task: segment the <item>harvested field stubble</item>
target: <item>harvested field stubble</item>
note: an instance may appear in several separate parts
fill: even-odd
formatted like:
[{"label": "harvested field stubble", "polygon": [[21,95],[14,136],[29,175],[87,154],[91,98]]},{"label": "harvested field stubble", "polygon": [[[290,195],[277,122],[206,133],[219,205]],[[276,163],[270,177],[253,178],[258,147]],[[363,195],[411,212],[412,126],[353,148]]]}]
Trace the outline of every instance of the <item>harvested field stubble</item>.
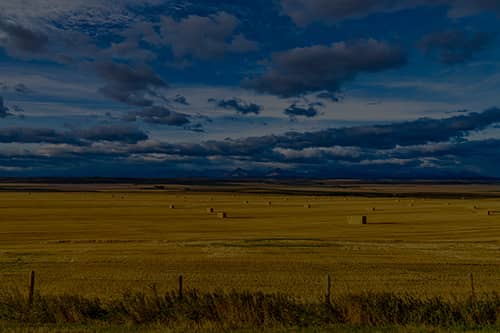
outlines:
[{"label": "harvested field stubble", "polygon": [[[272,293],[278,292],[309,301],[323,300],[325,276],[331,272],[333,279],[333,298],[351,293],[380,292],[451,298],[470,295],[469,273],[473,273],[476,293],[498,291],[500,278],[500,220],[500,216],[480,214],[470,208],[475,204],[484,211],[500,211],[500,202],[495,199],[426,199],[409,209],[407,198],[398,202],[393,197],[383,198],[341,197],[289,195],[266,195],[264,199],[261,194],[180,193],[136,191],[118,192],[32,192],[30,196],[27,192],[0,192],[0,243],[0,289],[27,290],[28,272],[37,271],[37,291],[46,297],[66,294],[112,299],[126,290],[141,290],[154,283],[160,292],[176,289],[178,274],[184,274],[187,288],[195,288],[203,292],[239,290]],[[346,218],[366,211],[366,207],[377,207],[377,212],[369,215],[369,224],[360,228],[346,224]],[[219,223],[204,210],[212,205],[230,213],[230,223]],[[181,209],[169,209],[168,203],[184,198]],[[314,209],[304,209],[304,203],[314,201]],[[273,202],[272,209],[261,204],[269,200]]]}]

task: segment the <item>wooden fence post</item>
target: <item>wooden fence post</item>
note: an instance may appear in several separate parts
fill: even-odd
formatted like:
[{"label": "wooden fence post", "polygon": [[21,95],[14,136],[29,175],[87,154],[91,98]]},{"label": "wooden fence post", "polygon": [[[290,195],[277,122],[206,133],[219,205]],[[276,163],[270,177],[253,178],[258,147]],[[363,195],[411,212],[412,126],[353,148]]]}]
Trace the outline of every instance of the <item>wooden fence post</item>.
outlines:
[{"label": "wooden fence post", "polygon": [[328,274],[327,279],[327,290],[325,298],[325,302],[327,305],[331,305],[331,276],[332,275]]},{"label": "wooden fence post", "polygon": [[33,303],[34,298],[35,282],[35,273],[33,270],[30,275],[30,280],[29,293],[28,297],[29,305],[32,305]]},{"label": "wooden fence post", "polygon": [[471,289],[471,296],[472,300],[475,300],[475,291],[474,282],[473,273],[470,273],[470,277]]},{"label": "wooden fence post", "polygon": [[183,277],[181,274],[179,277],[179,299],[182,299],[183,297]]}]

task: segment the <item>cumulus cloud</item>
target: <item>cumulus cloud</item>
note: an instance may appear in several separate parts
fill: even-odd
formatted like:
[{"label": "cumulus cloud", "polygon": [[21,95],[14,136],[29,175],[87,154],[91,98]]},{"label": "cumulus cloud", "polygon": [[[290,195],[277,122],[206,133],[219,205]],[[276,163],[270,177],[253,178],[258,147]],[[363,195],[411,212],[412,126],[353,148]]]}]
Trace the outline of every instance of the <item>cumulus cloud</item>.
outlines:
[{"label": "cumulus cloud", "polygon": [[253,113],[254,114],[258,114],[261,112],[262,108],[259,104],[251,103],[245,101],[238,98],[224,99],[214,99],[212,98],[208,101],[215,103],[219,107],[225,109],[233,110],[241,114],[245,115]]},{"label": "cumulus cloud", "polygon": [[206,60],[220,58],[227,53],[244,53],[257,50],[258,46],[255,42],[249,40],[242,34],[237,32],[239,21],[236,17],[225,12],[220,12],[206,17],[195,15],[191,15],[179,21],[169,17],[163,17],[161,23],[161,34],[163,41],[171,46],[173,53],[176,58],[192,57]]},{"label": "cumulus cloud", "polygon": [[267,93],[284,97],[292,97],[314,92],[326,91],[332,93],[338,92],[344,83],[353,79],[358,75],[362,73],[377,72],[400,67],[406,63],[406,56],[400,48],[374,39],[367,39],[354,41],[334,43],[330,46],[317,45],[312,47],[298,48],[273,54],[270,66],[262,76],[244,81],[243,85],[262,93]]},{"label": "cumulus cloud", "polygon": [[107,83],[104,87],[98,90],[104,95],[116,101],[124,103],[129,105],[147,107],[153,105],[154,97],[158,97],[157,89],[166,88],[168,87],[167,83],[147,67],[134,69],[127,65],[114,63],[100,63],[94,66],[97,74],[103,78]]},{"label": "cumulus cloud", "polygon": [[35,31],[1,17],[0,18],[0,44],[10,55],[24,55],[28,54],[30,55],[39,54],[45,52],[48,44],[48,39],[47,35],[41,32]]},{"label": "cumulus cloud", "polygon": [[489,33],[481,32],[451,31],[447,31],[445,32],[438,32],[430,34],[424,37],[420,43],[420,45],[426,53],[430,53],[437,52],[442,63],[449,65],[453,65],[466,62],[473,59],[474,55],[488,47],[493,41],[493,35]]}]

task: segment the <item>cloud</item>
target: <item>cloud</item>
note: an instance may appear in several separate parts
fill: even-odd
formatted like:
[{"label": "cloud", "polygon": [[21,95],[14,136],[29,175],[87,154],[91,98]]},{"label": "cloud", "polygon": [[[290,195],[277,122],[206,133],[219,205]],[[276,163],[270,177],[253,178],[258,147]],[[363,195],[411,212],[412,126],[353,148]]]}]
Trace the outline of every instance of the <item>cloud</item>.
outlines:
[{"label": "cloud", "polygon": [[168,100],[175,103],[186,106],[189,106],[190,104],[187,99],[187,98],[179,94],[169,99]]},{"label": "cloud", "polygon": [[148,139],[148,135],[136,128],[130,126],[116,125],[103,125],[94,127],[80,128],[74,128],[68,131],[58,131],[53,129],[45,128],[15,127],[8,127],[0,128],[0,143],[38,143],[61,144],[73,145],[78,146],[87,145],[93,142],[109,142],[136,143]]},{"label": "cloud", "polygon": [[474,55],[489,46],[493,41],[493,35],[489,33],[481,32],[451,31],[444,32],[438,32],[430,34],[424,37],[420,43],[421,48],[427,53],[432,53],[435,51],[439,53],[440,61],[447,65],[453,65],[463,63],[473,59]]},{"label": "cloud", "polygon": [[405,7],[400,3],[408,3],[408,1],[384,0],[283,0],[281,1],[284,12],[292,18],[294,22],[300,25],[304,25],[316,21],[324,21],[334,23],[346,19],[363,17],[378,12],[388,12],[398,10]]},{"label": "cloud", "polygon": [[406,56],[400,48],[389,44],[372,39],[354,41],[334,43],[330,46],[317,45],[312,47],[298,48],[274,54],[269,67],[262,76],[244,81],[242,85],[262,93],[267,93],[284,97],[298,96],[314,92],[326,91],[335,94],[345,82],[352,80],[359,74],[382,71],[400,67],[406,63]]},{"label": "cloud", "polygon": [[98,28],[99,26],[108,27],[112,25],[126,24],[137,17],[133,12],[133,8],[142,7],[146,5],[151,5],[168,2],[172,2],[169,0],[115,0],[111,2],[107,0],[32,0],[25,0],[21,1],[4,1],[0,2],[0,12],[7,17],[12,17],[18,20],[33,22],[34,21],[40,21],[57,22],[66,29],[73,28],[76,26],[85,26],[91,28]]},{"label": "cloud", "polygon": [[292,118],[294,118],[298,116],[310,118],[318,115],[318,112],[315,107],[317,103],[308,104],[307,106],[300,106],[295,103],[294,103],[286,109],[285,108],[284,113]]},{"label": "cloud", "polygon": [[19,83],[20,84],[16,84],[13,88],[15,92],[22,94],[27,94],[32,92],[25,84]]},{"label": "cloud", "polygon": [[234,110],[239,113],[245,115],[253,113],[254,114],[259,114],[263,108],[261,106],[254,103],[250,103],[242,100],[238,98],[224,99],[214,99],[212,98],[208,101],[215,103],[219,107],[230,110]]},{"label": "cloud", "polygon": [[48,38],[44,33],[31,30],[23,26],[0,17],[0,45],[7,50],[8,53],[12,55],[39,54],[45,52],[48,44]]},{"label": "cloud", "polygon": [[100,63],[94,66],[98,75],[107,81],[107,85],[99,90],[102,94],[116,101],[135,106],[147,107],[153,105],[153,99],[158,96],[156,90],[162,88],[167,88],[168,84],[152,71],[145,67],[134,69],[129,66],[124,64],[108,63]]},{"label": "cloud", "polygon": [[68,136],[66,133],[59,132],[53,129],[37,128],[11,127],[5,128],[0,128],[0,143],[33,143],[72,144],[80,144],[80,141],[76,138]]},{"label": "cloud", "polygon": [[80,139],[88,141],[104,141],[128,143],[135,143],[149,139],[148,135],[141,130],[135,127],[122,125],[101,125],[88,128],[81,129],[77,129],[73,130],[72,135]]},{"label": "cloud", "polygon": [[[449,13],[451,17],[461,17],[476,14],[483,11],[500,13],[500,2],[496,0],[476,0],[472,1],[468,0],[441,0],[442,3],[448,4],[451,8]],[[431,3],[431,0],[427,1]]]},{"label": "cloud", "polygon": [[191,57],[205,60],[221,58],[227,53],[245,53],[257,50],[258,47],[256,43],[247,39],[243,34],[235,32],[240,21],[236,17],[225,12],[219,12],[210,16],[206,17],[195,15],[191,15],[179,21],[169,17],[163,17],[161,23],[161,34],[163,41],[171,46],[173,53],[176,58],[180,58]]},{"label": "cloud", "polygon": [[348,19],[359,19],[373,14],[394,12],[406,9],[410,9],[422,6],[446,6],[450,9],[448,14],[453,17],[459,17],[471,15],[484,11],[491,11],[500,12],[500,3],[495,0],[479,0],[475,1],[465,0],[281,0],[282,7],[284,12],[291,17],[294,22],[299,25],[306,25],[313,22],[318,21],[329,23],[336,23]]},{"label": "cloud", "polygon": [[12,109],[16,112],[20,112],[18,113],[24,112],[24,110],[21,106],[17,105],[12,105]]},{"label": "cloud", "polygon": [[2,82],[0,82],[0,89],[4,90],[5,91],[11,91],[15,92],[19,94],[28,94],[34,92],[23,83],[18,83],[12,86]]},{"label": "cloud", "polygon": [[[214,140],[197,143],[170,143],[153,140],[134,141],[100,134],[89,134],[76,130],[61,133],[50,130],[0,129],[0,142],[35,142],[62,143],[66,144],[45,146],[26,153],[1,151],[0,158],[3,164],[12,167],[22,167],[28,165],[42,165],[48,170],[53,170],[50,166],[58,166],[64,161],[71,164],[76,160],[93,167],[85,172],[99,172],[105,167],[111,169],[119,163],[130,167],[129,174],[138,167],[149,169],[159,168],[154,174],[167,167],[171,175],[184,176],[202,175],[206,177],[219,177],[232,174],[231,170],[239,170],[237,174],[247,174],[251,177],[332,177],[424,177],[472,177],[493,175],[500,176],[497,165],[500,161],[498,150],[499,140],[468,141],[467,135],[474,131],[479,131],[500,122],[500,109],[490,109],[483,112],[440,119],[425,119],[382,125],[358,126],[303,133],[295,132],[278,135],[245,138],[236,140]],[[72,139],[77,142],[71,144],[66,143]]]},{"label": "cloud", "polygon": [[12,115],[9,111],[9,108],[4,105],[4,101],[2,96],[0,96],[0,118],[5,118]]},{"label": "cloud", "polygon": [[186,125],[190,123],[190,116],[185,114],[176,112],[169,109],[165,107],[159,106],[153,106],[139,111],[129,112],[124,119],[128,121],[136,121],[138,118],[147,123],[174,126],[182,126]]},{"label": "cloud", "polygon": [[328,100],[334,102],[339,102],[341,101],[343,97],[338,95],[338,94],[330,92],[322,92],[316,95],[316,97],[320,99],[323,99]]},{"label": "cloud", "polygon": [[370,125],[328,129],[314,132],[291,132],[281,135],[273,135],[232,140],[228,139],[220,141],[208,141],[197,144],[160,145],[154,148],[154,152],[192,156],[245,156],[252,159],[259,158],[263,159],[274,156],[273,152],[275,148],[298,150],[310,148],[355,147],[362,149],[376,149],[385,150],[400,147],[420,145],[431,143],[446,142],[452,140],[461,140],[471,132],[483,130],[489,126],[500,123],[500,109],[492,108],[480,113],[473,113],[441,119],[422,118],[417,120],[383,125]]}]

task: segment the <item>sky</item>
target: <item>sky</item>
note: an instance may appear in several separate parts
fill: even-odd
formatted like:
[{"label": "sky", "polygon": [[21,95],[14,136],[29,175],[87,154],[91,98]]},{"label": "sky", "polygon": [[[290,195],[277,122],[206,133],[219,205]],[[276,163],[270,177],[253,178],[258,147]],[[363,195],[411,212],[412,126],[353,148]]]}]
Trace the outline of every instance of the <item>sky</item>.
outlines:
[{"label": "sky", "polygon": [[213,0],[184,1],[176,0],[1,0],[0,5],[0,177],[26,177],[239,178],[402,178],[451,179],[500,177],[500,39],[500,2],[496,0]]}]

